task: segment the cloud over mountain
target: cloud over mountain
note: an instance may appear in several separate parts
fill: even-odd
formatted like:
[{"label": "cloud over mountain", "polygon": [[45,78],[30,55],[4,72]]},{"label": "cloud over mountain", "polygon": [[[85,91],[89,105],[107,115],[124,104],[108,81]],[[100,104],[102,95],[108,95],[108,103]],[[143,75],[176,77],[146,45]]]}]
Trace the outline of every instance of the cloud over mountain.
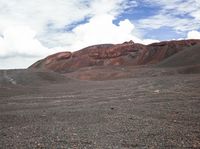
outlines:
[{"label": "cloud over mountain", "polygon": [[[166,26],[171,28],[176,33],[181,34],[181,38],[186,38],[188,32],[188,38],[199,38],[198,33],[200,16],[199,7],[200,3],[196,0],[190,0],[186,1],[180,0],[171,1],[165,0],[152,0],[154,1],[144,0],[141,1],[135,0],[72,0],[68,1],[64,0],[19,0],[14,0],[10,1],[0,0],[0,68],[20,68],[28,66],[36,60],[56,52],[68,50],[74,51],[93,44],[110,43],[118,43],[131,40],[147,44],[157,41],[159,35],[145,36],[151,34],[149,30],[159,29]],[[135,19],[129,16],[135,16],[133,10],[143,9],[145,13],[147,5],[149,7],[153,5],[158,7],[157,14],[148,15],[147,13],[142,17]],[[12,58],[15,60],[15,64],[11,64]],[[142,4],[145,8],[140,8]],[[24,59],[28,59],[25,64]],[[5,65],[5,63],[11,63],[9,64]]]}]

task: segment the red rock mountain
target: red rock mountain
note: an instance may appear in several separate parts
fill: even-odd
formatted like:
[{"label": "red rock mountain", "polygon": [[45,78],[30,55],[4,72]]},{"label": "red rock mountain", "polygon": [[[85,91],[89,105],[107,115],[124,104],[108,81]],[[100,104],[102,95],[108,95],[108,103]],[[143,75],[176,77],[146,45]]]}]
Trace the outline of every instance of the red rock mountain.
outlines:
[{"label": "red rock mountain", "polygon": [[121,44],[104,44],[91,46],[72,53],[70,52],[62,52],[51,55],[33,64],[28,68],[38,68],[50,70],[61,73],[71,72],[80,68],[92,66],[129,66],[144,65],[155,64],[177,53],[182,50],[200,43],[200,40],[182,40],[180,41],[166,41],[158,43],[154,43],[149,45],[144,45],[132,42],[134,41],[125,42]]}]

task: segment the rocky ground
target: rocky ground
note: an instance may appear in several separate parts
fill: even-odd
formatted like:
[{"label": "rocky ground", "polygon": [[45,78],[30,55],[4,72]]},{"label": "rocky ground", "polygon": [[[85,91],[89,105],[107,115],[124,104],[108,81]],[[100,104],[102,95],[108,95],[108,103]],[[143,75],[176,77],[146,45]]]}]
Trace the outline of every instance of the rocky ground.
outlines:
[{"label": "rocky ground", "polygon": [[36,77],[30,77],[35,79],[34,82],[38,79],[49,78],[41,83],[31,83],[31,79],[27,84],[29,73],[23,77],[15,76],[13,72],[1,72],[0,101],[0,148],[5,149],[17,148],[21,149],[36,148],[70,148],[74,149],[91,148],[107,149],[150,148],[200,148],[200,74],[194,74],[152,75],[141,75],[115,80],[93,81],[88,81],[69,79],[53,79],[59,77],[53,74],[46,78],[47,73],[36,73]]},{"label": "rocky ground", "polygon": [[200,40],[185,40],[181,41],[171,41],[151,44],[146,46],[132,42],[132,41],[114,45],[110,44],[96,45],[88,47],[74,53],[68,52],[62,52],[47,57],[35,63],[25,70],[4,70],[0,71],[0,148],[5,149],[19,148],[20,149],[44,148],[69,149],[119,149],[140,148],[144,149],[159,148],[200,148]]}]

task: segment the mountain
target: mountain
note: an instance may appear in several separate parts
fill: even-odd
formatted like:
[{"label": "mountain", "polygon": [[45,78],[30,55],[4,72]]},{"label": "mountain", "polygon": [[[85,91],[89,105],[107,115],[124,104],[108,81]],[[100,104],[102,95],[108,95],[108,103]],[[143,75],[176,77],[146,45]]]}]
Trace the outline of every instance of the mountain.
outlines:
[{"label": "mountain", "polygon": [[158,66],[163,67],[170,67],[187,66],[196,65],[200,64],[200,44],[197,44],[197,45],[187,48],[179,52],[164,60],[161,63],[160,62]]},{"label": "mountain", "polygon": [[166,41],[158,43],[154,43],[149,45],[144,45],[132,42],[134,41],[125,42],[121,44],[106,44],[96,45],[90,46],[75,52],[62,52],[51,55],[35,63],[28,68],[30,69],[43,69],[50,70],[61,73],[65,73],[72,72],[81,68],[90,67],[103,66],[101,67],[108,66],[136,66],[157,64],[162,61],[183,50],[194,46],[200,44],[200,40],[182,40],[178,41]]},{"label": "mountain", "polygon": [[61,52],[47,57],[33,64],[29,69],[13,70],[0,70],[0,149],[15,148],[23,149],[30,148],[86,148],[90,149],[103,148],[123,148],[121,149],[137,148],[200,148],[200,57],[200,40],[185,40],[181,41],[172,41],[157,43],[146,45],[138,44],[131,41],[120,44],[110,44],[96,45],[88,47],[76,52]]}]

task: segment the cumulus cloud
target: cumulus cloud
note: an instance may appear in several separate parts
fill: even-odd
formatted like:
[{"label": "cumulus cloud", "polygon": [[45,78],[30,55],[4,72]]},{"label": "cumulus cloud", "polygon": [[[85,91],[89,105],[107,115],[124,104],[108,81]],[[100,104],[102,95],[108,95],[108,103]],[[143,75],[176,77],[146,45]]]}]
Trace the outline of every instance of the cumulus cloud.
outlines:
[{"label": "cumulus cloud", "polygon": [[[136,0],[72,0],[68,1],[64,0],[36,0],[32,1],[22,0],[14,0],[10,1],[0,0],[0,68],[22,68],[27,67],[37,60],[48,55],[56,52],[69,50],[72,51],[94,44],[107,43],[119,43],[128,40],[132,40],[136,42],[147,43],[155,42],[152,40],[147,39],[143,40],[137,37],[138,32],[133,23],[127,19],[120,21],[118,25],[114,24],[113,21],[122,13],[132,7],[138,6]],[[73,24],[74,28],[70,29]]]},{"label": "cumulus cloud", "polygon": [[78,50],[84,47],[91,45],[106,43],[120,43],[126,41],[133,40],[134,42],[148,44],[154,42],[158,42],[158,40],[148,39],[142,39],[137,36],[138,32],[134,25],[131,21],[127,19],[120,21],[118,25],[114,24],[113,22],[115,18],[113,15],[107,14],[98,14],[89,19],[88,23],[81,24],[77,26],[69,32],[55,33],[54,36],[54,41],[58,41],[60,43],[57,45],[63,45],[63,47],[57,47],[53,49],[63,49],[61,48],[67,49],[71,51]]},{"label": "cumulus cloud", "polygon": [[9,57],[17,55],[37,56],[44,55],[45,53],[48,49],[41,44],[35,37],[36,34],[35,31],[28,27],[24,26],[10,26],[12,27],[7,27],[4,31],[3,36],[4,37],[0,39],[0,57]]},{"label": "cumulus cloud", "polygon": [[91,19],[88,23],[75,27],[72,32],[72,36],[74,36],[74,42],[72,45],[73,49],[78,49],[82,47],[95,44],[106,43],[120,43],[125,41],[132,40],[135,42],[142,43],[147,43],[145,44],[151,43],[156,41],[158,40],[143,40],[135,36],[137,31],[133,23],[126,19],[119,22],[119,25],[117,25],[113,24],[114,17],[110,15],[99,15],[92,18]]},{"label": "cumulus cloud", "polygon": [[188,39],[200,39],[200,32],[196,31],[190,31],[189,33],[188,31],[187,38]]},{"label": "cumulus cloud", "polygon": [[[77,50],[86,46],[94,44],[107,43],[118,43],[130,40],[146,44],[158,41],[157,40],[147,39],[141,39],[138,28],[145,28],[157,29],[164,26],[173,28],[176,32],[189,32],[187,37],[188,39],[195,38],[195,39],[199,38],[199,32],[194,30],[198,30],[200,25],[199,21],[200,19],[200,0],[141,0],[149,5],[157,5],[160,9],[157,14],[141,20],[136,23],[137,29],[131,21],[127,19],[120,21],[118,25],[114,24],[113,21],[122,13],[131,7],[136,7],[138,4],[136,0],[72,0],[68,1],[64,0],[36,0],[32,1],[22,0],[14,0],[10,1],[0,0],[0,69],[4,66],[7,61],[12,59],[16,61],[15,65],[11,65],[11,67],[24,67],[22,64],[23,59],[28,58],[26,66],[30,65],[34,60],[59,51],[68,50],[72,51]],[[68,29],[75,24],[72,30]],[[17,66],[17,61],[20,64]]]},{"label": "cumulus cloud", "polygon": [[52,49],[50,49],[42,45],[40,41],[36,38],[36,32],[30,28],[26,26],[10,26],[12,27],[7,27],[0,38],[0,67],[1,69],[12,68],[25,68],[32,63],[43,57],[48,54],[56,52]]},{"label": "cumulus cloud", "polygon": [[[29,1],[25,0],[14,0],[10,1],[0,0],[0,64],[0,68],[18,68],[26,66],[27,67],[37,59],[39,59],[49,54],[60,51],[67,50],[74,50],[71,48],[76,47],[74,44],[82,43],[79,45],[86,45],[90,43],[89,40],[94,39],[96,34],[100,32],[97,28],[95,33],[86,35],[85,33],[81,33],[76,26],[73,32],[67,31],[70,26],[79,22],[87,18],[92,18],[92,20],[98,15],[104,15],[102,14],[110,15],[115,18],[118,15],[127,9],[131,5],[135,5],[134,0],[131,1],[127,0],[82,0],[33,0]],[[90,36],[88,35],[92,35],[91,38],[85,39],[84,38]],[[98,38],[100,41],[96,40],[95,43],[101,42],[102,41]],[[83,40],[81,41],[76,41],[74,40]],[[115,27],[114,25],[109,27]],[[79,27],[81,31],[82,27]],[[93,23],[96,21],[91,21]],[[81,46],[78,47],[82,48]]]},{"label": "cumulus cloud", "polygon": [[157,29],[163,27],[163,26],[171,28],[178,32],[185,33],[189,32],[187,38],[199,38],[199,32],[198,32],[200,24],[200,0],[143,0],[139,1],[147,5],[155,5],[159,7],[159,11],[154,15],[134,21],[126,19],[120,21],[117,25],[113,23],[123,12],[128,12],[129,8],[133,9],[138,6],[139,0],[68,0],[11,0],[13,1],[0,0],[0,68],[4,67],[6,62],[13,60],[15,60],[15,64],[5,65],[9,68],[18,68],[28,66],[36,60],[56,52],[63,51],[73,51],[93,44],[108,43],[118,43],[130,40],[146,44],[157,42],[157,40],[149,39],[143,39],[141,31],[147,29]]},{"label": "cumulus cloud", "polygon": [[34,57],[20,56],[13,56],[15,57],[0,58],[0,69],[17,69],[26,68],[38,60],[38,57]]},{"label": "cumulus cloud", "polygon": [[64,0],[30,0],[32,1],[23,0],[17,1],[19,0],[14,0],[10,1],[0,0],[0,13],[0,21],[1,19],[0,30],[1,30],[7,27],[7,25],[23,25],[31,27],[34,30],[41,34],[45,29],[47,29],[49,24],[50,24],[55,28],[57,28],[62,27],[80,19],[84,18],[85,16],[89,14],[90,9],[86,9],[87,7],[83,2],[83,0],[72,0],[68,1]]}]

